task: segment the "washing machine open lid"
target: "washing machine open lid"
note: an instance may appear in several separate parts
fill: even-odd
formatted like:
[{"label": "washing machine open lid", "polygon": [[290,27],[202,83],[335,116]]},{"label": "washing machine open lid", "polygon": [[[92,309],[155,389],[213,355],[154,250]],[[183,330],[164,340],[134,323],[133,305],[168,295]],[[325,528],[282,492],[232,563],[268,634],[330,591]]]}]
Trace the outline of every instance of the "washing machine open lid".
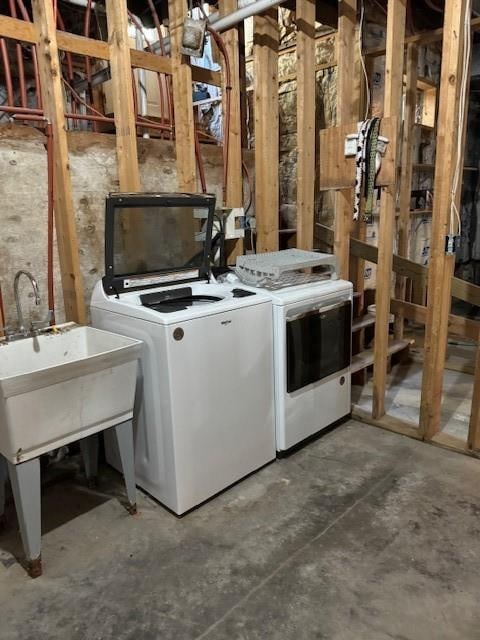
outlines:
[{"label": "washing machine open lid", "polygon": [[215,196],[210,194],[163,193],[112,193],[106,198],[105,231],[105,274],[102,284],[107,295],[161,286],[174,285],[208,279],[210,274],[209,260],[215,204]]}]

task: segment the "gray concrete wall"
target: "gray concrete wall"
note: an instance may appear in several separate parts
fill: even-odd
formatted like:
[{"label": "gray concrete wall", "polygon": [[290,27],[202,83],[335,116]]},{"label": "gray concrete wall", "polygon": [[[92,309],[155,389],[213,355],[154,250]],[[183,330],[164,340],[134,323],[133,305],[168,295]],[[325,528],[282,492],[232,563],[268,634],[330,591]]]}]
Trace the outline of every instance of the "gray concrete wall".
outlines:
[{"label": "gray concrete wall", "polygon": [[[47,168],[43,134],[31,127],[5,125],[0,128],[0,194],[2,231],[0,235],[0,278],[8,323],[17,323],[13,300],[13,280],[15,272],[20,269],[28,269],[38,278],[42,296],[42,307],[35,308],[32,295],[26,282],[21,286],[25,309],[32,312],[33,319],[41,319],[47,315]],[[79,132],[69,132],[69,142],[71,173],[82,271],[88,304],[94,285],[104,272],[104,210],[105,196],[111,191],[119,191],[114,135]],[[139,160],[143,191],[177,191],[174,144],[169,141],[154,139],[139,139]],[[220,203],[222,192],[222,156],[220,147],[204,145],[202,149],[206,172],[208,190],[215,193]],[[55,250],[55,284],[57,321],[62,321],[64,316],[58,260]],[[247,153],[245,159],[252,178],[254,173],[251,153]]]}]

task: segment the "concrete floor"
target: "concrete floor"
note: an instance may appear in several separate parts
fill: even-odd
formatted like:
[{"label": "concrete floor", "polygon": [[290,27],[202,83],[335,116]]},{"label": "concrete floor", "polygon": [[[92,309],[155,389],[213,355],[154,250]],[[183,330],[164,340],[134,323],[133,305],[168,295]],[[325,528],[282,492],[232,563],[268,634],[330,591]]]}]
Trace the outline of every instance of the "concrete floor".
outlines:
[{"label": "concrete floor", "polygon": [[10,529],[0,537],[0,640],[125,640],[315,640],[384,640],[478,640],[480,625],[480,461],[466,457],[351,421],[295,454],[269,466],[182,519],[175,518],[144,494],[139,494],[140,516],[129,517],[118,501],[122,491],[117,474],[105,468],[98,492],[86,490],[81,475],[44,488],[43,577],[30,581],[14,557],[20,552],[12,513]]}]

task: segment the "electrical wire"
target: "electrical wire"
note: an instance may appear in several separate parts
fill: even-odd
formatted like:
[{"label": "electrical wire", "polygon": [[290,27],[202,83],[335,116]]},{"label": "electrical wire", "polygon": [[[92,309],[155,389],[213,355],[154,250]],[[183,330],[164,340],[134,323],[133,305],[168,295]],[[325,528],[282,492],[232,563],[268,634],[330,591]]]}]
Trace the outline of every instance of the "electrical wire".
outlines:
[{"label": "electrical wire", "polygon": [[463,70],[460,91],[459,103],[460,107],[458,127],[456,165],[452,183],[451,194],[450,231],[451,236],[455,234],[455,218],[457,222],[457,234],[461,236],[462,229],[461,216],[456,203],[458,190],[460,183],[460,175],[462,171],[462,156],[463,134],[467,109],[467,98],[469,75],[469,69],[471,50],[471,22],[472,0],[466,0],[465,14],[464,19]]},{"label": "electrical wire", "polygon": [[365,16],[365,7],[364,0],[361,0],[361,7],[360,22],[358,32],[358,47],[362,69],[364,75],[366,91],[366,104],[365,115],[364,120],[367,120],[369,115],[371,104],[371,93],[369,79],[367,71],[365,62],[365,58],[363,54],[363,31]]}]

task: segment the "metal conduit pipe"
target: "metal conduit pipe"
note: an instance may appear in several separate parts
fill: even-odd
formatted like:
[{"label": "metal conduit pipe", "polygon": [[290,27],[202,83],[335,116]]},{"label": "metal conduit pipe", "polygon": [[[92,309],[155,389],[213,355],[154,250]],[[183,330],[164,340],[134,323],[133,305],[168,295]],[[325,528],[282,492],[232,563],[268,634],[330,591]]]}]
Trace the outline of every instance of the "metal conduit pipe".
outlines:
[{"label": "metal conduit pipe", "polygon": [[211,27],[220,33],[232,28],[246,19],[264,12],[270,8],[282,4],[286,0],[258,0],[254,1],[250,0],[239,0],[238,5],[238,9],[230,14],[222,16],[217,12],[209,16],[209,23]]},{"label": "metal conduit pipe", "polygon": [[[217,11],[209,16],[208,23],[210,27],[219,33],[226,31],[252,16],[257,15],[266,11],[270,8],[283,4],[287,0],[239,0],[238,4],[239,8],[235,11],[225,16],[221,16]],[[170,53],[170,40],[168,36],[163,39],[164,45],[164,53]],[[156,54],[161,49],[158,42],[151,45]]]}]

